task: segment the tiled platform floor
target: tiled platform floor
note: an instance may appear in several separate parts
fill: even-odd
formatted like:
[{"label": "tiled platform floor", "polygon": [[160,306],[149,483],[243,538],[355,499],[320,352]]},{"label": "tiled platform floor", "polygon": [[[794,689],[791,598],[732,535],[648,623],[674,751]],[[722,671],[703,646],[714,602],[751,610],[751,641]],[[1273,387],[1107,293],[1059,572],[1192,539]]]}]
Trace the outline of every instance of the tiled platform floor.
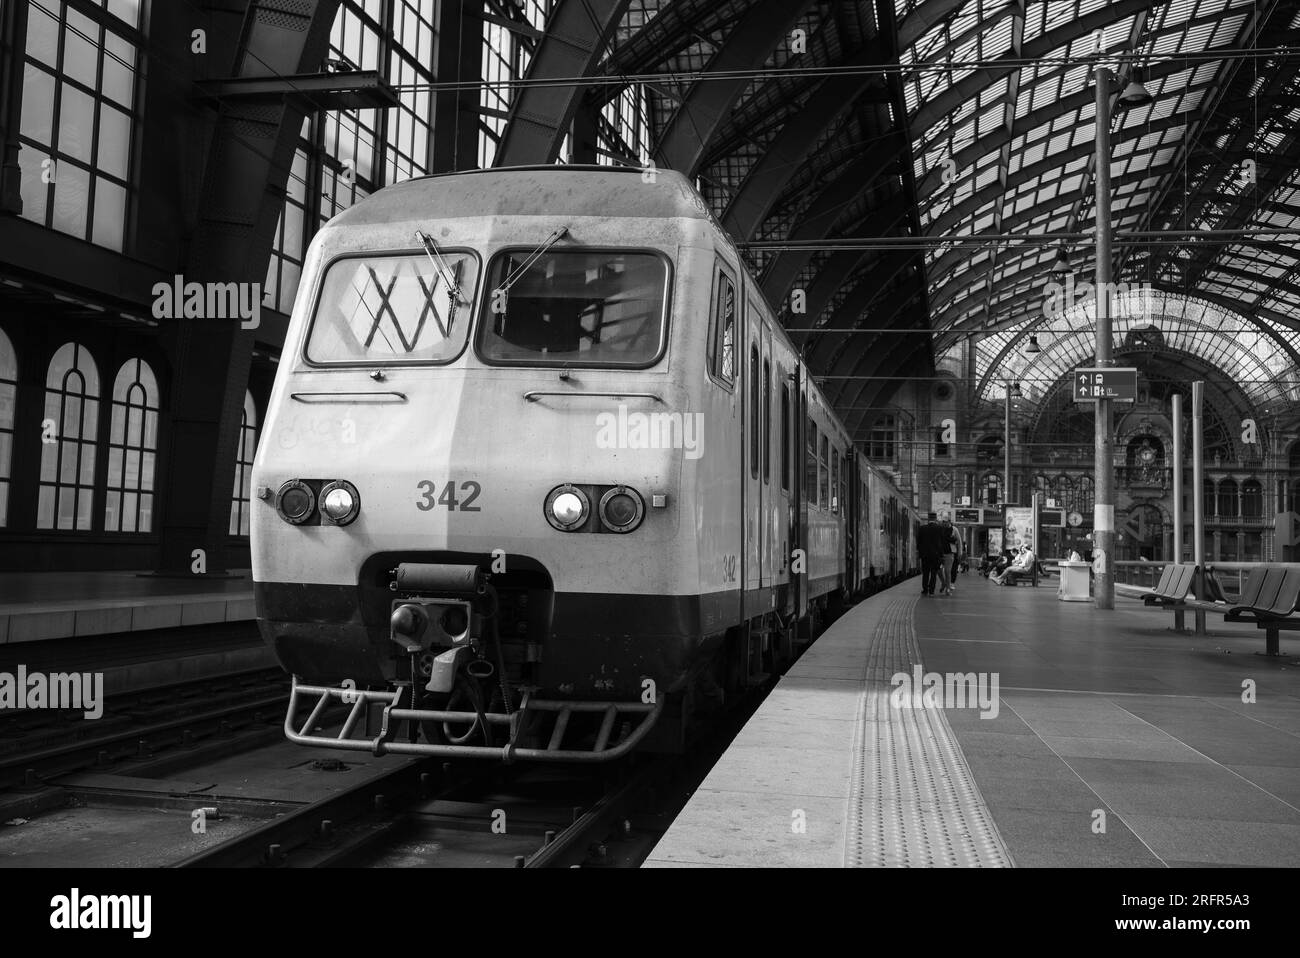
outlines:
[{"label": "tiled platform floor", "polygon": [[[1300,635],[1283,632],[1281,658],[1264,657],[1264,634],[1251,626],[1224,626],[1220,616],[1210,614],[1208,637],[1172,633],[1172,614],[1145,609],[1137,600],[1120,596],[1112,612],[1055,600],[1055,579],[1038,588],[999,588],[976,576],[961,577],[953,597],[919,598],[912,619],[925,672],[997,673],[1000,707],[996,718],[982,718],[975,709],[946,708],[943,715],[1006,849],[1017,866],[1300,866]],[[861,603],[827,631],[786,676],[712,772],[645,864],[655,866],[844,865],[852,772],[861,744],[854,731],[868,677],[865,649],[890,605],[919,591],[919,580],[911,580]],[[803,832],[791,827],[802,812]]]}]

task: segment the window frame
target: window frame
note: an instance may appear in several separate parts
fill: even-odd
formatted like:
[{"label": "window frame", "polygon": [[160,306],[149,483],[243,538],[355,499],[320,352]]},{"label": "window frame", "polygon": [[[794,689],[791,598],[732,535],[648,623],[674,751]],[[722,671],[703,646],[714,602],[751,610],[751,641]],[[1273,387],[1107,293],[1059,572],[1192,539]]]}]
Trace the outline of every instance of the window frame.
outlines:
[{"label": "window frame", "polygon": [[771,360],[766,358],[763,360],[762,407],[762,463],[763,480],[764,484],[770,484],[771,466],[771,401],[772,397],[771,380]]},{"label": "window frame", "polygon": [[749,454],[751,478],[757,480],[759,476],[759,443],[761,420],[761,410],[759,406],[759,382],[758,378],[759,358],[758,343],[756,339],[751,341],[748,371],[750,380],[748,393],[749,403],[749,433],[750,455]]},{"label": "window frame", "polygon": [[[113,383],[107,394],[109,429],[104,457],[105,463],[101,528],[105,533],[115,535],[154,535],[154,506],[158,500],[157,476],[161,422],[161,385],[151,364],[139,354],[124,360],[113,377]],[[149,397],[146,391],[144,405],[137,406],[131,403],[132,390],[138,387],[144,392],[144,385],[138,377],[143,366],[154,380],[155,396]],[[120,402],[113,397],[119,376],[129,364],[135,364],[134,378],[127,386],[125,400]],[[131,412],[134,408],[140,410],[140,445],[132,445],[130,439]],[[128,485],[128,456],[129,452],[138,452],[140,457],[134,479],[140,484],[133,488]],[[124,529],[127,495],[135,495],[134,529]],[[120,408],[123,412],[121,442],[113,442],[114,424]],[[145,498],[149,499],[148,528],[141,528],[141,515]],[[151,412],[154,418],[153,447],[148,446],[148,419]],[[116,525],[110,526],[109,511],[116,495]],[[113,458],[115,449],[121,454],[117,475],[113,475]],[[145,469],[145,455],[153,455],[152,468]],[[148,405],[151,397],[154,405]]]},{"label": "window frame", "polygon": [[[457,354],[441,360],[398,361],[380,358],[339,362],[320,362],[312,360],[306,353],[317,323],[326,277],[335,264],[346,259],[373,259],[404,256],[423,256],[426,250],[408,248],[403,250],[380,249],[340,253],[332,257],[322,265],[314,278],[311,313],[298,350],[300,361],[310,368],[326,370],[330,369],[367,368],[378,366],[406,368],[447,366],[459,360],[464,354],[474,333],[472,326],[476,312],[476,304],[480,297],[480,290],[475,289],[467,309],[471,325]],[[469,253],[473,258],[480,268],[483,262],[477,252],[470,247],[440,247],[441,253]],[[480,280],[487,274],[479,272]]]},{"label": "window frame", "polygon": [[811,506],[819,506],[818,494],[820,489],[819,470],[817,454],[818,434],[819,430],[814,419],[809,415],[807,419],[807,433],[805,447],[804,479],[805,493],[804,499]]},{"label": "window frame", "polygon": [[[706,367],[708,376],[715,384],[729,392],[735,392],[735,363],[737,316],[739,309],[738,285],[722,260],[718,259],[715,263],[714,289],[711,305],[711,323],[708,342]],[[721,372],[724,325],[722,321],[721,299],[724,281],[730,286],[732,294],[732,311],[731,316],[733,368],[732,375],[729,379]]]},{"label": "window frame", "polygon": [[831,510],[833,514],[839,514],[842,497],[839,492],[840,483],[841,457],[837,444],[831,444],[831,450],[833,465],[831,473]]},{"label": "window frame", "polygon": [[[650,360],[638,364],[557,360],[537,361],[488,359],[482,353],[482,338],[486,329],[492,299],[488,289],[493,270],[504,255],[521,252],[526,255],[535,252],[536,246],[513,244],[493,249],[481,274],[481,292],[476,290],[477,306],[471,306],[473,319],[478,319],[476,330],[472,327],[466,341],[472,340],[475,357],[486,366],[497,368],[559,368],[613,370],[641,370],[653,368],[662,362],[667,352],[673,308],[672,293],[675,280],[674,263],[664,251],[650,247],[636,246],[595,246],[553,247],[547,250],[545,255],[618,253],[623,254],[647,254],[658,258],[665,266],[661,321],[658,348]],[[455,249],[442,248],[443,255]]]},{"label": "window frame", "polygon": [[790,466],[792,441],[791,436],[791,427],[792,421],[790,403],[791,392],[788,383],[783,382],[780,403],[781,455],[781,490],[788,492],[791,488],[792,478]]},{"label": "window frame", "polygon": [[822,508],[827,511],[831,509],[830,486],[830,460],[829,453],[830,445],[828,433],[821,431],[818,461],[819,467],[819,496],[822,502]]}]

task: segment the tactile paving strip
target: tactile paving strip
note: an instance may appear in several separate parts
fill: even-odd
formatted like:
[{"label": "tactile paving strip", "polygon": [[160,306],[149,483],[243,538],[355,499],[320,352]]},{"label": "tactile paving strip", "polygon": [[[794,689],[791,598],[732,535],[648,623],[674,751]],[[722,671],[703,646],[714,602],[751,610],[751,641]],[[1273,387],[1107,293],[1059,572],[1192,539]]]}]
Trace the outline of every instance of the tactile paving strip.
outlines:
[{"label": "tactile paving strip", "polygon": [[867,685],[859,718],[853,783],[849,801],[849,830],[846,852],[847,867],[902,866],[1010,867],[1014,863],[982,799],[941,708],[893,708],[890,703],[891,677],[900,672],[910,673],[921,661],[912,619],[917,597],[896,599],[884,613],[872,637],[869,652]]}]

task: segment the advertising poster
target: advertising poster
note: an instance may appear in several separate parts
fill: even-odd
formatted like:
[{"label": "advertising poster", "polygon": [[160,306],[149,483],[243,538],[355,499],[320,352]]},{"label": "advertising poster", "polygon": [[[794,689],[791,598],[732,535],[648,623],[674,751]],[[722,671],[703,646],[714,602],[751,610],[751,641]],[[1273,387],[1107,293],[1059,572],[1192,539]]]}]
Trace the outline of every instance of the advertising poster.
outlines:
[{"label": "advertising poster", "polygon": [[1033,506],[1004,506],[1004,547],[1014,549],[1024,544],[1036,545],[1033,541]]}]

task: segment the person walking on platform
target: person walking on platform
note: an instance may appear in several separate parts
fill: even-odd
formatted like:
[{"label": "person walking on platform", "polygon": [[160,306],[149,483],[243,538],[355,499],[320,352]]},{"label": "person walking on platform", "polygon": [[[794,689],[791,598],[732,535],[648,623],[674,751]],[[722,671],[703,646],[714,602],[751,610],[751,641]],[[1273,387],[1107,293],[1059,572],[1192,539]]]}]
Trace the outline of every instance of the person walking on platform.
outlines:
[{"label": "person walking on platform", "polygon": [[934,596],[935,581],[942,558],[944,545],[944,535],[935,512],[929,512],[925,523],[917,529],[917,548],[922,567],[922,595]]},{"label": "person walking on platform", "polygon": [[940,523],[941,550],[939,560],[938,575],[939,595],[951,595],[951,589],[949,575],[952,545],[950,541],[951,527],[947,519],[942,519]]},{"label": "person walking on platform", "polygon": [[942,524],[946,533],[950,556],[950,563],[948,591],[950,595],[955,589],[961,555],[961,540],[950,521],[945,520]]}]

